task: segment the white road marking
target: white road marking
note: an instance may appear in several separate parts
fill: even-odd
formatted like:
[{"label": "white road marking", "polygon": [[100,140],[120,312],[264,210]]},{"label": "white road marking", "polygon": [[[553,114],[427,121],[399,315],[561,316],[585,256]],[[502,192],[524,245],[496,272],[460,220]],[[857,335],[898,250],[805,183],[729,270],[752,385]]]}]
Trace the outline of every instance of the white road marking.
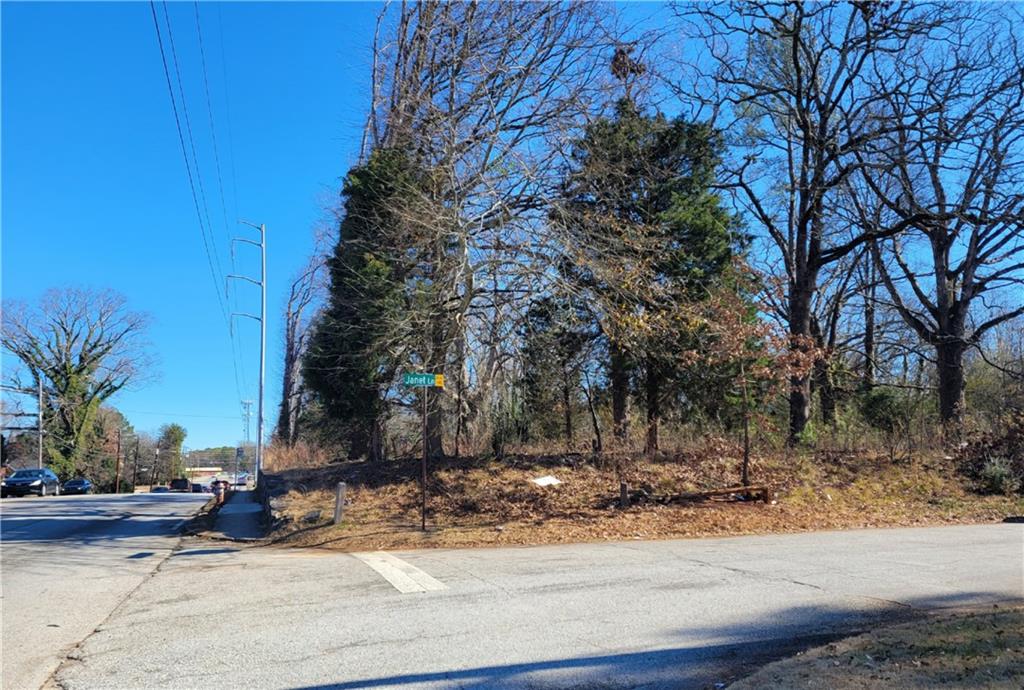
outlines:
[{"label": "white road marking", "polygon": [[380,551],[376,552],[358,552],[351,555],[364,562],[402,593],[433,591],[448,589],[445,585],[418,568],[388,553]]}]

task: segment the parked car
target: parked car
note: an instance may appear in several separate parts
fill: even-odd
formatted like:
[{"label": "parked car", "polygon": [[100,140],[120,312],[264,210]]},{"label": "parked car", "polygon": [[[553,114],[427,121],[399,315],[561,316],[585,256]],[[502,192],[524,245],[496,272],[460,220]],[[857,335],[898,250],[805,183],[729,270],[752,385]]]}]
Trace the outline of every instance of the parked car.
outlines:
[{"label": "parked car", "polygon": [[82,478],[76,478],[64,483],[62,489],[62,493],[67,494],[87,494],[91,493],[93,489],[93,485],[88,479]]},{"label": "parked car", "polygon": [[45,469],[24,469],[18,470],[3,480],[0,489],[0,494],[4,497],[9,495],[18,496],[23,496],[29,493],[34,493],[40,496],[53,495],[59,495],[61,487],[57,476],[52,470]]},{"label": "parked car", "polygon": [[191,492],[191,482],[186,478],[177,478],[171,480],[169,486],[169,490],[175,492]]},{"label": "parked car", "polygon": [[191,483],[191,493],[208,493],[211,491],[207,485],[200,483]]},{"label": "parked car", "polygon": [[166,493],[171,490],[166,486],[159,485],[151,487],[150,492],[153,493]]}]

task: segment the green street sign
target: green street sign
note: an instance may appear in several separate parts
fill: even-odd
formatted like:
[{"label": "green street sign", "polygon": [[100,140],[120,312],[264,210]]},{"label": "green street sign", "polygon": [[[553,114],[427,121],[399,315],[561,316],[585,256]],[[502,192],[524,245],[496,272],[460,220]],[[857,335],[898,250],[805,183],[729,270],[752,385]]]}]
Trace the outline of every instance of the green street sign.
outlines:
[{"label": "green street sign", "polygon": [[403,385],[410,387],[444,387],[444,374],[414,373],[404,373],[403,378]]}]

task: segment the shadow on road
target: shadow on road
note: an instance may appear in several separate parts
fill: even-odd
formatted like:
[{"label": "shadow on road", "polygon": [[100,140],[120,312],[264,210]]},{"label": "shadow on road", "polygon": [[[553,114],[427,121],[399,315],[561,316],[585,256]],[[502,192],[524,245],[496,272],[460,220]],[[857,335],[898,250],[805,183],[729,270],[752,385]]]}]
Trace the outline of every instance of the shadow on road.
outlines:
[{"label": "shadow on road", "polygon": [[178,551],[171,555],[175,558],[208,555],[223,554],[236,552],[240,549],[228,547],[224,547],[222,548],[212,548],[194,549]]},{"label": "shadow on road", "polygon": [[[412,686],[425,683],[454,684],[461,688],[530,688],[536,690],[551,690],[566,688],[713,688],[736,681],[768,663],[838,639],[858,634],[877,627],[920,619],[939,609],[1007,605],[1005,594],[986,592],[969,592],[922,598],[902,603],[878,601],[876,609],[823,606],[802,606],[782,610],[769,619],[749,620],[730,626],[706,627],[698,625],[680,628],[676,634],[685,639],[701,638],[715,640],[714,644],[547,660],[534,662],[392,675],[342,682],[294,687],[294,690],[340,690]],[[1015,603],[1024,604],[1024,596]]]}]

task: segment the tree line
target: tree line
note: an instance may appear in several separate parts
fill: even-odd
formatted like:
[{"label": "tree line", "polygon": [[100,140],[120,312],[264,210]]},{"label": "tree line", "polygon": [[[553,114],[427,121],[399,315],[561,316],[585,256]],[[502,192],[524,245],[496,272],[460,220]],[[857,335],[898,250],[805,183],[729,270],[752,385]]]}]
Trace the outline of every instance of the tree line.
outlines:
[{"label": "tree line", "polygon": [[[969,371],[988,366],[1006,382],[1003,400],[1021,404],[1024,297],[1024,72],[1019,13],[1012,6],[838,2],[679,4],[664,8],[665,25],[644,32],[600,6],[583,3],[424,3],[382,10],[373,44],[372,91],[360,162],[345,175],[333,249],[302,272],[289,300],[284,389],[277,435],[287,444],[304,435],[339,444],[352,457],[384,458],[412,438],[419,393],[400,386],[403,371],[445,373],[449,385],[428,400],[425,446],[432,456],[560,437],[569,448],[660,448],[660,426],[707,420],[728,428],[783,415],[789,443],[805,442],[817,424],[828,428],[850,406],[875,426],[892,426],[893,412],[919,390],[946,434],[964,425]],[[643,434],[629,427],[640,415]]]},{"label": "tree line", "polygon": [[124,414],[110,403],[111,397],[128,386],[147,380],[154,366],[145,337],[149,317],[128,307],[125,297],[111,290],[68,288],[46,290],[38,304],[4,300],[0,344],[16,361],[5,369],[4,408],[0,413],[5,425],[23,428],[5,435],[3,464],[33,468],[39,460],[38,434],[35,421],[26,410],[40,405],[42,420],[42,461],[64,480],[85,476],[101,491],[130,491],[135,483],[161,483],[182,475],[184,467],[183,444],[188,432],[179,424],[163,424],[155,435],[137,431]]}]

